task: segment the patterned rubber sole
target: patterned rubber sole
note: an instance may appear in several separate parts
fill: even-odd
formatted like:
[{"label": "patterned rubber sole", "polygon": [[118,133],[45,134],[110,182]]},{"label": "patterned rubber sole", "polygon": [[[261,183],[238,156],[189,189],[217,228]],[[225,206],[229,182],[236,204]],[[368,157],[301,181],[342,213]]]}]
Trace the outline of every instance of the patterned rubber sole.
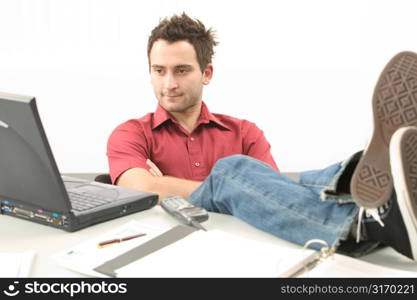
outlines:
[{"label": "patterned rubber sole", "polygon": [[391,59],[381,74],[374,91],[373,100],[374,122],[374,130],[372,138],[359,163],[353,175],[351,183],[351,191],[353,198],[358,205],[368,208],[375,208],[380,206],[387,202],[391,195],[393,186],[390,169],[389,156],[389,144],[392,136],[397,129],[407,126],[417,126],[417,54],[410,52],[401,52]]},{"label": "patterned rubber sole", "polygon": [[376,102],[375,104],[377,117],[380,122],[384,140],[387,146],[392,135],[398,128],[406,126],[413,126],[417,125],[417,54],[405,52],[395,57],[392,65],[382,77],[376,92]]}]

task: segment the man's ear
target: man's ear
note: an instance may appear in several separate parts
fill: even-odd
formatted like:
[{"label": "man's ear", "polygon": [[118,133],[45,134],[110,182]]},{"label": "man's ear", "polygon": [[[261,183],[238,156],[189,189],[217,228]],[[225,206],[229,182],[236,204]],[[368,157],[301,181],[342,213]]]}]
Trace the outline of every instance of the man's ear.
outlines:
[{"label": "man's ear", "polygon": [[212,78],[213,74],[213,66],[212,64],[208,64],[205,69],[203,73],[203,84],[205,85],[209,84]]}]

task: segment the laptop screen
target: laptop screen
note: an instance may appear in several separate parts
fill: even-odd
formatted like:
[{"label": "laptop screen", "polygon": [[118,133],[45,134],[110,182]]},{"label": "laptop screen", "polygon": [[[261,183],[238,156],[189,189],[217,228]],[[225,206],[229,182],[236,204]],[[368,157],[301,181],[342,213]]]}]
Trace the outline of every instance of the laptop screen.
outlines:
[{"label": "laptop screen", "polygon": [[43,208],[60,213],[69,211],[70,209],[67,195],[40,119],[34,97],[10,94],[0,93],[0,201],[12,201],[30,206]]}]

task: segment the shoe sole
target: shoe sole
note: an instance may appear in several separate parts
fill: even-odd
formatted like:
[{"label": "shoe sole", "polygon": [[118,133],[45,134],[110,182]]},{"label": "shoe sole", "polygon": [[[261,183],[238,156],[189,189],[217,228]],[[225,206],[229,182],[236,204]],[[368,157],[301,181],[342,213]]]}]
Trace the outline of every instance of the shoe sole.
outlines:
[{"label": "shoe sole", "polygon": [[393,185],[390,169],[389,154],[389,146],[390,140],[394,132],[401,127],[410,126],[417,126],[417,54],[412,52],[401,52],[392,58],[383,70],[375,87],[372,101],[374,117],[374,128],[371,140],[357,166],[351,180],[351,193],[354,200],[358,205],[367,208],[376,208],[386,203],[391,196]]},{"label": "shoe sole", "polygon": [[391,167],[393,177],[394,185],[396,191],[398,204],[408,235],[412,253],[413,259],[417,260],[417,128],[413,127],[400,128],[393,136],[390,147]]}]

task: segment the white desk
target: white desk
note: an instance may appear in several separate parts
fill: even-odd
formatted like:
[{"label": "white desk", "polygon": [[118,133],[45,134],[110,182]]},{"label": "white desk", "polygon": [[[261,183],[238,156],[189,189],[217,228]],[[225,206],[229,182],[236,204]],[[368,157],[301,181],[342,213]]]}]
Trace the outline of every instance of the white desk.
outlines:
[{"label": "white desk", "polygon": [[[126,223],[131,220],[142,221],[150,225],[163,226],[173,226],[177,224],[177,221],[163,211],[161,207],[157,206],[152,209],[102,223],[76,232],[70,233],[50,227],[3,215],[0,215],[0,225],[1,235],[0,252],[21,252],[30,249],[36,250],[37,255],[31,273],[31,277],[83,277],[83,275],[66,269],[57,264],[51,257],[53,255],[72,246],[84,241],[90,238],[107,232]],[[299,249],[299,246],[289,243],[257,229],[232,216],[210,213],[209,220],[204,223],[206,229],[219,229],[243,237],[263,242],[271,243],[290,248]],[[398,254],[393,250],[389,248],[384,248],[362,258],[363,260],[374,263],[393,268],[417,272],[417,264]]]}]

